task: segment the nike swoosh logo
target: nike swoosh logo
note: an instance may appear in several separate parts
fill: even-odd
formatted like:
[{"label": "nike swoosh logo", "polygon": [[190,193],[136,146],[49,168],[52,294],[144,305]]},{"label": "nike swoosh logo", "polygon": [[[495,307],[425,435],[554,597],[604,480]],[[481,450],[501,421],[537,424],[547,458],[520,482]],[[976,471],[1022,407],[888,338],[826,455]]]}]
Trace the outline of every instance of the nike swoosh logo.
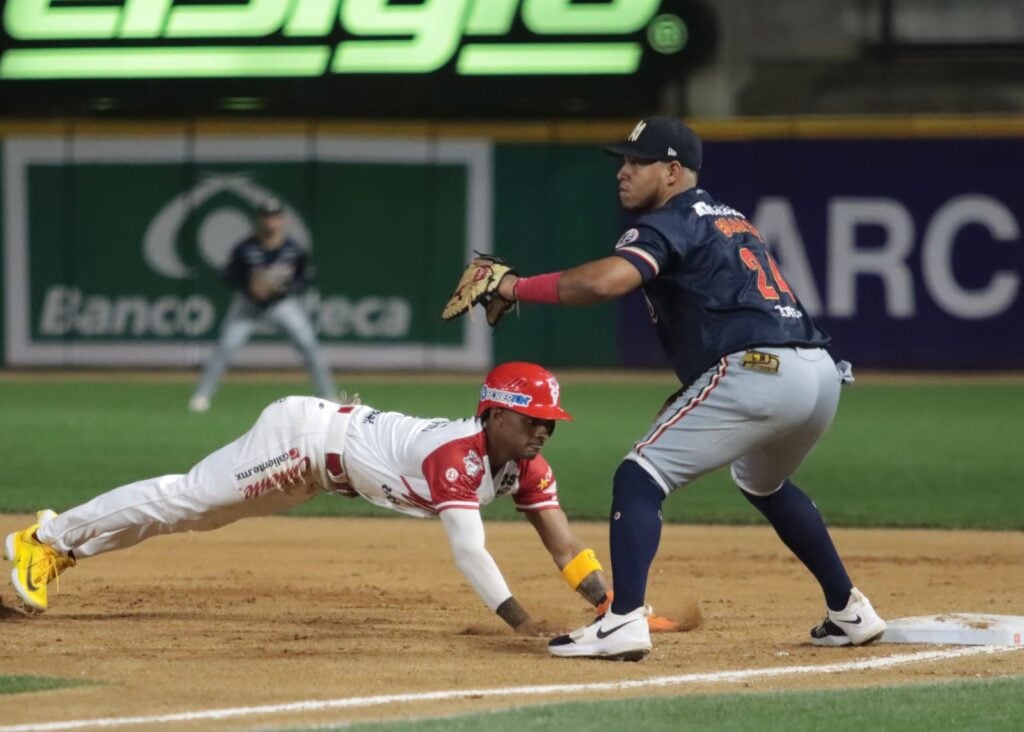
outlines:
[{"label": "nike swoosh logo", "polygon": [[32,568],[35,564],[29,564],[26,571],[26,586],[29,592],[35,592],[39,589],[34,583],[32,577]]},{"label": "nike swoosh logo", "polygon": [[843,619],[842,622],[848,624],[860,624],[862,621],[861,615],[860,617],[859,615],[854,618],[856,619],[849,620]]},{"label": "nike swoosh logo", "polygon": [[609,636],[626,625],[636,621],[635,618],[605,631],[599,627],[596,634],[598,639],[603,639]]}]

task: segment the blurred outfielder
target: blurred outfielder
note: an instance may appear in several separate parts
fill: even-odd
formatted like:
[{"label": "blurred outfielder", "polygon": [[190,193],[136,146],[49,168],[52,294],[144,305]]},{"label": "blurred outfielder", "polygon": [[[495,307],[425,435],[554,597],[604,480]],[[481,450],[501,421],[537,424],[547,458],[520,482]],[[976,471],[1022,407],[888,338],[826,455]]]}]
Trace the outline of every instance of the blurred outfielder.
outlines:
[{"label": "blurred outfielder", "polygon": [[825,348],[830,339],[814,324],[779,271],[758,231],[741,212],[717,201],[696,185],[702,161],[702,142],[692,130],[675,118],[653,117],[637,123],[627,140],[606,149],[623,159],[617,175],[620,203],[639,218],[621,236],[612,255],[564,271],[523,278],[495,257],[472,261],[442,314],[448,320],[482,303],[493,326],[515,301],[571,305],[595,304],[641,288],[652,318],[683,387],[661,407],[649,432],[636,442],[615,473],[609,533],[615,598],[609,611],[589,625],[553,640],[548,647],[553,655],[641,660],[651,649],[644,601],[649,569],[660,542],[662,503],[670,493],[727,464],[740,491],[770,522],[782,540],[820,582],[828,609],[824,621],[811,630],[811,643],[830,646],[869,643],[881,636],[886,626],[866,597],[852,585],[816,505],[789,479],[829,426],[836,412],[841,381],[853,379],[846,362],[836,365]]},{"label": "blurred outfielder", "polygon": [[189,404],[190,411],[204,412],[209,409],[211,399],[233,356],[246,344],[261,321],[271,323],[284,332],[298,350],[310,374],[317,394],[326,399],[338,399],[325,359],[320,351],[312,323],[299,297],[309,283],[310,270],[307,253],[285,230],[285,210],[277,199],[267,199],[256,210],[254,233],[235,246],[223,274],[224,280],[236,290],[222,325],[218,345],[205,367]]}]

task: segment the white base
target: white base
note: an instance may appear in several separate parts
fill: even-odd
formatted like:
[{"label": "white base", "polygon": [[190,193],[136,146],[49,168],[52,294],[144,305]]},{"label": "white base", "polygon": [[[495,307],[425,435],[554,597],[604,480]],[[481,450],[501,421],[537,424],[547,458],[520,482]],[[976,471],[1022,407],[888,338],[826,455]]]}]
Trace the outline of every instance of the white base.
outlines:
[{"label": "white base", "polygon": [[940,615],[900,618],[887,621],[887,629],[878,642],[895,643],[922,643],[975,645],[1022,646],[1024,642],[1024,616],[994,615],[975,613],[948,613]]}]

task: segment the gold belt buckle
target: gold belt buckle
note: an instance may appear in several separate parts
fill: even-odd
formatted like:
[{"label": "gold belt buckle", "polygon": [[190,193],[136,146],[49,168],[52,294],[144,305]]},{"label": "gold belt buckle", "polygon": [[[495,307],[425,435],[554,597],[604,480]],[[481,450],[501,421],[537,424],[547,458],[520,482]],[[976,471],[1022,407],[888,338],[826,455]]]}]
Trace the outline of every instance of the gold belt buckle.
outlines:
[{"label": "gold belt buckle", "polygon": [[743,355],[742,365],[743,367],[767,373],[779,373],[780,363],[778,356],[768,353],[755,350],[749,350]]}]

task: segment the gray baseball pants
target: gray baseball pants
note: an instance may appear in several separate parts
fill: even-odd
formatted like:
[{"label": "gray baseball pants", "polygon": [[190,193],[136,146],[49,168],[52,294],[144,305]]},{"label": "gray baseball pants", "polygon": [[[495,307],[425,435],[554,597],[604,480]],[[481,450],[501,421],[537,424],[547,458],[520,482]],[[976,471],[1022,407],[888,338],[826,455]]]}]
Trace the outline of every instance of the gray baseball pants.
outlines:
[{"label": "gray baseball pants", "polygon": [[194,397],[212,397],[233,356],[248,342],[258,324],[262,321],[271,323],[284,332],[299,352],[315,387],[317,395],[326,399],[337,399],[337,393],[324,357],[320,351],[312,324],[298,297],[289,296],[264,309],[260,309],[241,293],[236,293],[223,322],[220,338],[216,350],[207,363],[194,393]]},{"label": "gray baseball pants", "polygon": [[821,348],[763,347],[754,350],[776,357],[777,371],[770,373],[743,365],[745,351],[730,354],[703,374],[662,409],[648,433],[626,457],[643,467],[668,494],[723,466],[730,465],[734,482],[751,495],[768,495],[775,492],[811,452],[832,421],[838,406],[842,378],[828,352]]}]

